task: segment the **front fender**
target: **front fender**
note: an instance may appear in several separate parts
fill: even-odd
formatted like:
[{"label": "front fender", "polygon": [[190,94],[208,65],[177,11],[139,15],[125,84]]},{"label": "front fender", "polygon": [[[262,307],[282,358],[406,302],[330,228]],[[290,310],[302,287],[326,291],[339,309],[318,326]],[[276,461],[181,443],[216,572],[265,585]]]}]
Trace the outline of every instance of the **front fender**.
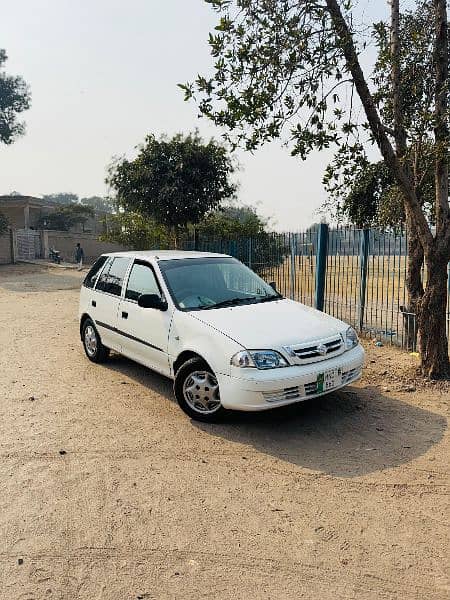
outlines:
[{"label": "front fender", "polygon": [[192,352],[202,357],[210,366],[216,374],[230,375],[231,368],[230,361],[231,357],[237,352],[243,349],[243,346],[212,327],[200,321],[188,313],[180,311],[176,311],[173,318],[169,335],[169,343],[168,348],[170,365],[173,375],[173,364],[183,352]]}]

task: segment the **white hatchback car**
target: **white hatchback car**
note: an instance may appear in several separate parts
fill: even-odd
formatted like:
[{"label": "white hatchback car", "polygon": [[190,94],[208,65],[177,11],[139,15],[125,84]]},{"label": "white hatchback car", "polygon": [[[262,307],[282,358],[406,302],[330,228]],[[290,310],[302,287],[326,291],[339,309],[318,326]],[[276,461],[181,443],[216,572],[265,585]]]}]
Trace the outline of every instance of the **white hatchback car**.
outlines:
[{"label": "white hatchback car", "polygon": [[251,270],[234,258],[222,254],[176,251],[136,252],[102,255],[86,276],[80,294],[80,333],[87,357],[94,362],[104,361],[112,349],[174,380],[174,391],[181,408],[192,418],[204,421],[217,421],[230,410],[256,411],[269,409],[316,397],[342,387],[360,378],[365,355],[354,329],[333,317],[283,297]]}]

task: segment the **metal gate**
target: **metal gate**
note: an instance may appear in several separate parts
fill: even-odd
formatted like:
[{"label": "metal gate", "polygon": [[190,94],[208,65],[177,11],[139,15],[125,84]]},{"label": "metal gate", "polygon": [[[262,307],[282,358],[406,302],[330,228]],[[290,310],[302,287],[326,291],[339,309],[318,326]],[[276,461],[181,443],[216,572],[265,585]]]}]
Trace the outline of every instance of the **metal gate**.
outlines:
[{"label": "metal gate", "polygon": [[41,239],[39,231],[37,231],[26,229],[22,229],[16,231],[17,249],[17,256],[18,260],[32,260],[37,258],[41,258]]}]

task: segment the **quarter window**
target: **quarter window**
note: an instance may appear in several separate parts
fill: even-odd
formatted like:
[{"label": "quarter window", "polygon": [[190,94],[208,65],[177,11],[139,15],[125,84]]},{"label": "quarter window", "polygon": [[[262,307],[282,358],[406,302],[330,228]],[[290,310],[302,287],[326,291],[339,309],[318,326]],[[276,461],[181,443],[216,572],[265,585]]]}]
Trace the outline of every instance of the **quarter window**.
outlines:
[{"label": "quarter window", "polygon": [[106,256],[100,256],[91,268],[84,280],[83,285],[88,288],[93,288],[95,284],[97,277],[99,273],[106,261],[108,257]]},{"label": "quarter window", "polygon": [[121,295],[123,280],[129,264],[129,258],[118,257],[113,259],[109,267],[107,266],[100,276],[97,283],[96,290],[119,296]]},{"label": "quarter window", "polygon": [[125,297],[130,300],[137,301],[140,295],[145,294],[157,294],[159,297],[161,293],[155,276],[153,270],[147,265],[139,263],[135,263],[132,268],[129,277]]}]

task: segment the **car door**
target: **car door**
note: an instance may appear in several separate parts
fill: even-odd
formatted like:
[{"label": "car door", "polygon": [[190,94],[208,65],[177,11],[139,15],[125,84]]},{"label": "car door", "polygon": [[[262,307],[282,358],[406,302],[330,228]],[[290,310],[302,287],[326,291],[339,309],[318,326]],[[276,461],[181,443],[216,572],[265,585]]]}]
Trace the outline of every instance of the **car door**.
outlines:
[{"label": "car door", "polygon": [[140,294],[156,294],[162,297],[163,293],[153,267],[145,261],[135,260],[130,270],[125,293],[120,304],[117,322],[117,328],[122,338],[122,353],[134,360],[166,375],[170,374],[168,355],[168,338],[171,319],[173,312],[172,306],[166,311],[150,308],[141,308],[137,302]]},{"label": "car door", "polygon": [[131,261],[130,257],[118,257],[114,256],[109,258],[95,285],[93,301],[95,302],[92,312],[97,327],[103,343],[107,347],[115,350],[121,353],[122,339],[116,330],[117,318],[121,298],[123,282]]}]

